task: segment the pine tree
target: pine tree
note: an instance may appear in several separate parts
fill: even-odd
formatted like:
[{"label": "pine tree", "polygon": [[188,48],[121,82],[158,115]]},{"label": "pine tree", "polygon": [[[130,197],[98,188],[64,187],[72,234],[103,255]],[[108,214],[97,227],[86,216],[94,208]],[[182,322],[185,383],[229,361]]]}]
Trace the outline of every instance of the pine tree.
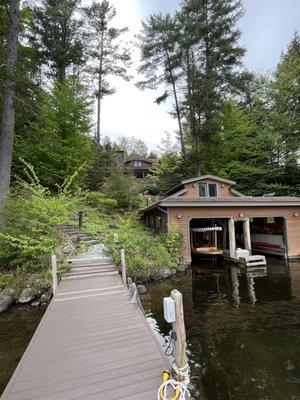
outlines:
[{"label": "pine tree", "polygon": [[[86,97],[86,93],[82,87],[75,78],[70,78],[65,82],[55,81],[51,93],[43,92],[40,97],[40,107],[39,114],[36,120],[30,124],[30,130],[31,134],[25,137],[19,136],[16,144],[18,151],[18,156],[21,157],[32,164],[42,184],[49,187],[54,190],[57,189],[56,184],[61,184],[74,173],[85,163],[85,169],[80,170],[81,175],[79,178],[83,182],[92,157],[91,140],[89,136],[90,128],[90,107]],[[19,175],[22,170],[16,165]]]},{"label": "pine tree", "polygon": [[180,107],[180,101],[178,91],[178,83],[180,76],[180,60],[178,57],[178,46],[179,34],[176,19],[168,14],[165,16],[159,14],[150,16],[147,22],[143,22],[142,26],[142,30],[139,36],[139,44],[141,51],[141,64],[139,68],[139,73],[145,75],[146,79],[138,83],[138,86],[143,89],[148,88],[155,89],[159,87],[163,84],[167,89],[163,95],[156,99],[156,103],[159,104],[167,99],[171,93],[174,101],[175,115],[178,122],[180,144],[182,153],[185,152],[184,136],[182,122],[182,115]]},{"label": "pine tree", "polygon": [[111,87],[107,79],[111,75],[128,79],[127,70],[130,64],[130,54],[127,48],[124,47],[121,42],[121,37],[128,29],[126,28],[118,29],[112,26],[112,22],[116,16],[116,10],[107,0],[103,0],[99,3],[94,1],[91,6],[84,9],[87,20],[88,57],[90,62],[89,69],[92,75],[97,81],[97,88],[96,92],[97,102],[97,121],[96,140],[100,144],[101,128],[101,102],[105,96],[115,93],[115,88]]},{"label": "pine tree", "polygon": [[300,37],[296,33],[285,54],[283,54],[280,62],[275,72],[274,81],[271,86],[271,97],[273,104],[271,118],[271,122],[279,137],[280,148],[279,149],[279,159],[284,169],[284,173],[283,184],[293,186],[298,188],[298,194],[300,191],[300,165],[299,161],[300,147]]},{"label": "pine tree", "polygon": [[[243,13],[242,5],[240,0],[184,0],[181,11],[178,17],[181,24],[182,39],[181,46],[182,59],[185,65],[186,83],[186,105],[190,132],[193,137],[198,154],[201,146],[205,145],[205,153],[202,153],[202,167],[207,170],[209,166],[209,161],[213,155],[213,151],[217,143],[214,136],[219,129],[218,122],[218,114],[224,99],[240,88],[243,77],[238,67],[241,66],[241,60],[246,50],[239,45],[240,32],[236,27],[236,23]],[[197,170],[200,174],[200,164]],[[200,156],[197,162],[200,163]]]},{"label": "pine tree", "polygon": [[33,34],[31,39],[40,55],[40,62],[48,66],[51,75],[63,82],[67,79],[67,73],[69,68],[83,64],[83,42],[80,36],[81,32],[82,22],[76,14],[79,8],[81,0],[43,0],[41,6],[34,9],[34,17],[32,27]]}]

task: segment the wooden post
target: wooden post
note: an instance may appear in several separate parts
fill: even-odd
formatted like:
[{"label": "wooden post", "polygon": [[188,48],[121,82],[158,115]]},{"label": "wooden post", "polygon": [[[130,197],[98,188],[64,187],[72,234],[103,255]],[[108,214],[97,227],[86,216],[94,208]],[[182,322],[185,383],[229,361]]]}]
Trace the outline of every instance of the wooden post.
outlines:
[{"label": "wooden post", "polygon": [[229,235],[229,244],[230,254],[230,258],[234,259],[236,256],[236,247],[235,228],[235,223],[233,219],[231,218],[230,218],[228,223]]},{"label": "wooden post", "polygon": [[79,211],[78,216],[78,223],[79,229],[82,229],[83,225],[83,211]]},{"label": "wooden post", "polygon": [[122,275],[122,279],[125,286],[127,286],[126,268],[126,265],[125,252],[123,248],[121,251],[121,261]]},{"label": "wooden post", "polygon": [[50,260],[51,265],[52,275],[52,287],[53,295],[55,295],[57,290],[58,285],[57,270],[57,260],[56,255],[53,255],[52,253],[51,258],[51,262]]},{"label": "wooden post", "polygon": [[171,293],[171,297],[175,303],[175,309],[176,321],[172,324],[173,330],[176,334],[177,339],[174,343],[174,356],[176,365],[178,368],[182,368],[186,366],[188,362],[186,351],[186,334],[184,320],[183,305],[182,294],[178,290],[174,289]]},{"label": "wooden post", "polygon": [[226,250],[227,248],[227,223],[225,223],[223,227],[223,250]]},{"label": "wooden post", "polygon": [[243,223],[244,239],[245,248],[247,251],[248,249],[250,256],[252,251],[251,242],[251,238],[250,225],[250,221],[248,217]]}]

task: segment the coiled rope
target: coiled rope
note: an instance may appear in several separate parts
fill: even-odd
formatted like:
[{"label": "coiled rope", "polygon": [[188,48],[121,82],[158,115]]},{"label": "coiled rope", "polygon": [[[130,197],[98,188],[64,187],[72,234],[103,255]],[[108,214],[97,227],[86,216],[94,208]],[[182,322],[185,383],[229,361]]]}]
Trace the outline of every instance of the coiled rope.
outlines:
[{"label": "coiled rope", "polygon": [[[190,382],[189,373],[189,367],[187,363],[183,368],[178,368],[174,362],[172,368],[173,374],[179,379],[177,380],[170,378],[170,374],[168,371],[164,371],[163,376],[163,382],[158,391],[158,395],[157,400],[186,400],[190,397],[190,393],[188,389],[188,386]],[[173,397],[167,397],[167,391],[171,388],[174,392]]]}]

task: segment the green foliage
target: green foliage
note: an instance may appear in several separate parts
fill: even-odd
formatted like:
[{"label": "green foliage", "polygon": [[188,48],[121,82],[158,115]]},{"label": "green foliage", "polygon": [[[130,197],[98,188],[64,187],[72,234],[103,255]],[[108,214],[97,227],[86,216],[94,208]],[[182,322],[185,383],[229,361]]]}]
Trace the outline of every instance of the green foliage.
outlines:
[{"label": "green foliage", "polygon": [[109,177],[106,182],[105,192],[108,197],[115,200],[120,208],[125,209],[129,209],[131,210],[139,207],[141,200],[141,196],[139,193],[139,184],[136,178],[129,174],[126,174],[122,168],[116,167],[111,173]]},{"label": "green foliage", "polygon": [[102,193],[98,192],[88,192],[85,196],[85,201],[88,206],[89,206],[105,213],[110,212],[115,208],[116,208],[118,204],[116,200],[108,198]]},{"label": "green foliage", "polygon": [[[36,121],[31,124],[31,131],[29,136],[18,136],[15,151],[15,157],[21,157],[32,164],[42,184],[56,190],[58,186],[63,185],[66,179],[77,171],[79,182],[83,183],[87,172],[92,153],[91,146],[91,141],[88,135],[90,127],[89,124],[89,104],[84,96],[84,91],[81,85],[75,79],[71,79],[64,83],[56,82],[54,86],[51,94],[44,94],[41,100],[40,113]],[[22,175],[23,167],[15,159],[15,170],[18,175]]]},{"label": "green foliage", "polygon": [[117,219],[118,229],[111,231],[105,241],[107,247],[109,252],[114,258],[119,265],[120,261],[120,253],[121,249],[125,250],[128,275],[134,279],[140,281],[162,277],[165,270],[177,267],[180,258],[179,254],[179,250],[181,243],[177,236],[173,234],[166,237],[155,236],[139,222],[135,221],[131,216]]},{"label": "green foliage", "polygon": [[82,23],[77,12],[80,5],[80,0],[43,0],[40,5],[34,8],[34,17],[32,23],[32,31],[31,42],[38,51],[40,62],[48,66],[50,70],[50,74],[58,79],[62,82],[66,80],[67,76],[68,68],[72,66],[77,66],[83,63],[83,39],[81,35],[80,36]]},{"label": "green foliage", "polygon": [[78,200],[70,196],[68,189],[71,183],[77,175],[75,174],[65,181],[64,186],[62,186],[59,194],[55,196],[51,194],[50,190],[41,184],[32,166],[23,161],[25,165],[24,174],[27,178],[27,181],[20,179],[19,186],[12,190],[4,206],[0,212],[0,217],[4,222],[4,228],[0,233],[0,265],[5,266],[26,264],[29,263],[40,267],[44,265],[44,260],[47,255],[54,252],[59,245],[63,240],[63,235],[59,233],[58,226],[67,222],[69,217],[70,212],[74,211],[78,206]]}]

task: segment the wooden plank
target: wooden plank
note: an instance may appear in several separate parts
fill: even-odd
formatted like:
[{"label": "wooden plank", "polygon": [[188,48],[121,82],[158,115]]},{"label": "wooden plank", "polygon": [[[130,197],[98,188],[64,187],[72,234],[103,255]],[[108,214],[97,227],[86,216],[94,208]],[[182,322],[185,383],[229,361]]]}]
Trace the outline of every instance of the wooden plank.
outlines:
[{"label": "wooden plank", "polygon": [[163,370],[170,367],[143,314],[136,304],[129,303],[130,295],[119,276],[62,281],[57,293],[47,310],[39,326],[0,400],[19,400],[32,399],[51,400],[92,399],[102,400],[117,399],[121,397],[132,399],[154,398],[161,383],[161,375]]}]

